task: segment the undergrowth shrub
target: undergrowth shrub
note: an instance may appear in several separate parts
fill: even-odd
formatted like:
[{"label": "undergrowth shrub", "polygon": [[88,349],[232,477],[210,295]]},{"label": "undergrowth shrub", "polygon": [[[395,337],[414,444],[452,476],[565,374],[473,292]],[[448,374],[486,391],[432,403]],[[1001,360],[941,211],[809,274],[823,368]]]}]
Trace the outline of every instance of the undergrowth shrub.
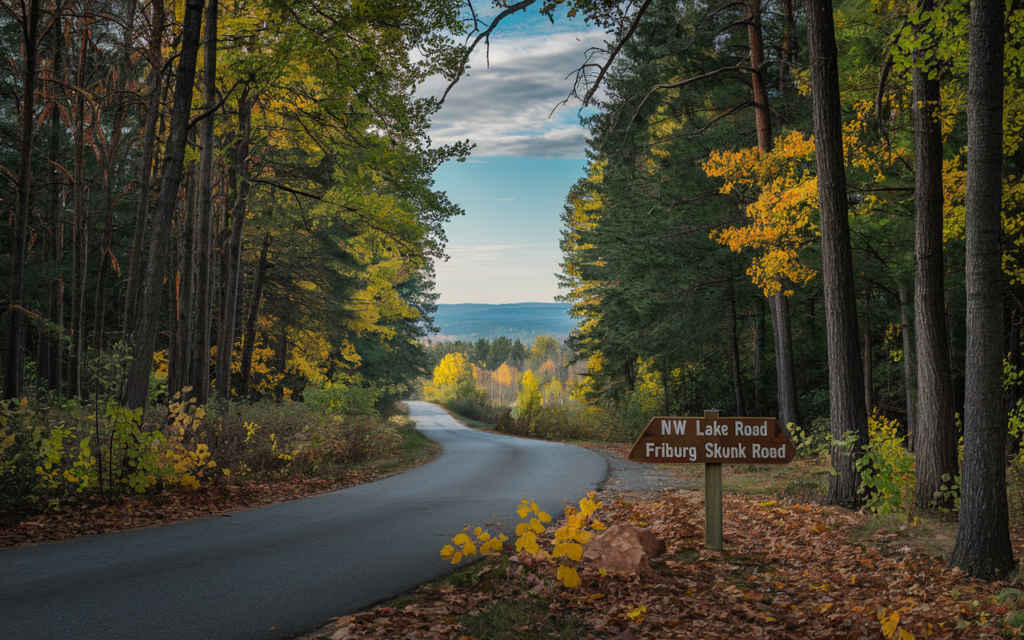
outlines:
[{"label": "undergrowth shrub", "polygon": [[213,401],[201,408],[185,389],[163,406],[148,406],[144,412],[127,410],[116,402],[116,385],[105,387],[95,384],[89,402],[42,395],[31,405],[28,399],[0,404],[0,512],[7,513],[60,509],[61,504],[87,494],[146,493],[172,486],[193,490],[212,483],[253,478],[272,479],[307,473],[331,474],[350,463],[396,455],[404,442],[402,431],[415,424],[405,416],[381,417],[375,408],[376,390],[340,386],[311,390],[312,403]]},{"label": "undergrowth shrub", "polygon": [[898,435],[898,422],[874,413],[869,419],[869,432],[870,440],[863,456],[857,460],[856,465],[861,474],[861,486],[858,491],[865,496],[867,508],[876,514],[909,513],[913,507],[915,486],[914,458],[903,445],[904,437]]},{"label": "undergrowth shrub", "polygon": [[304,401],[310,413],[340,413],[350,415],[377,415],[376,402],[383,391],[375,387],[363,387],[352,385],[335,384],[329,381],[321,387],[315,386],[306,387],[303,393]]},{"label": "undergrowth shrub", "polygon": [[302,440],[293,455],[300,470],[312,473],[321,473],[330,466],[357,462],[370,458],[385,458],[397,454],[403,441],[400,429],[405,428],[378,417],[370,416],[334,416],[312,422],[304,429]]},{"label": "undergrowth shrub", "polygon": [[829,455],[831,447],[830,422],[829,418],[818,418],[813,420],[810,426],[805,428],[790,422],[786,426],[796,449],[796,456],[801,457],[823,457]]}]

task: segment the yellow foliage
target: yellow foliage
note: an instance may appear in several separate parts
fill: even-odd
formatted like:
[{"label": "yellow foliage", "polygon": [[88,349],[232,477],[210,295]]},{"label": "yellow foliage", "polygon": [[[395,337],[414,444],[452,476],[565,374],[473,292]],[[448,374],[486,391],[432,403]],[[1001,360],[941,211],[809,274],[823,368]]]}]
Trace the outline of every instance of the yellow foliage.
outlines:
[{"label": "yellow foliage", "polygon": [[567,588],[573,589],[578,587],[581,581],[577,572],[574,568],[563,566],[559,566],[556,576],[563,584]]},{"label": "yellow foliage", "polygon": [[781,290],[784,278],[796,284],[807,282],[817,273],[799,262],[799,251],[809,243],[815,230],[811,214],[817,206],[817,178],[812,175],[814,152],[813,139],[795,131],[776,140],[774,149],[768,153],[752,148],[724,152],[714,151],[703,167],[706,175],[726,179],[720,191],[725,194],[733,193],[747,204],[746,209],[749,224],[713,232],[710,236],[738,253],[747,248],[759,251],[747,272],[768,297]]}]

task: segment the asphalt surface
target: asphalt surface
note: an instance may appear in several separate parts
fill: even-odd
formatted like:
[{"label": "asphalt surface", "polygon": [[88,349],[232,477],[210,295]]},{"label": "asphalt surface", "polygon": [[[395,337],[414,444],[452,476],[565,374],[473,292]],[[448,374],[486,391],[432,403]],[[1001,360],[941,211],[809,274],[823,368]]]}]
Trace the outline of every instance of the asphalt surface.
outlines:
[{"label": "asphalt surface", "polygon": [[7,639],[233,639],[286,638],[317,628],[336,616],[359,610],[447,574],[453,568],[440,560],[439,549],[466,525],[477,526],[501,517],[506,535],[514,536],[516,504],[526,496],[554,515],[561,513],[563,500],[575,502],[606,479],[608,468],[603,457],[579,447],[495,435],[464,428],[435,405],[410,401],[411,415],[420,431],[445,447],[442,455],[426,465],[380,481],[322,495],[251,510],[143,530],[119,532],[39,546],[0,549],[0,637]]}]

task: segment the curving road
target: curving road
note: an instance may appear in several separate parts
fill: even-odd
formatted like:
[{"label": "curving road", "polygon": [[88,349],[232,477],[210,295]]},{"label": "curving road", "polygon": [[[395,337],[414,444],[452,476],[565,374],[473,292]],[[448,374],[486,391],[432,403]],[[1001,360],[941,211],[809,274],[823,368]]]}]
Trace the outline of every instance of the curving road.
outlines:
[{"label": "curving road", "polygon": [[439,549],[466,524],[474,526],[500,515],[511,538],[516,523],[515,506],[526,496],[554,515],[561,512],[560,500],[576,501],[603,482],[608,472],[605,460],[595,453],[573,446],[500,436],[464,428],[438,407],[424,402],[410,402],[411,416],[425,435],[444,446],[444,454],[426,465],[380,481],[322,495],[251,510],[148,529],[107,534],[33,547],[0,548],[0,636],[5,638],[76,639],[245,639],[289,637],[324,625],[331,617],[353,612],[399,594],[451,571],[439,558]]}]

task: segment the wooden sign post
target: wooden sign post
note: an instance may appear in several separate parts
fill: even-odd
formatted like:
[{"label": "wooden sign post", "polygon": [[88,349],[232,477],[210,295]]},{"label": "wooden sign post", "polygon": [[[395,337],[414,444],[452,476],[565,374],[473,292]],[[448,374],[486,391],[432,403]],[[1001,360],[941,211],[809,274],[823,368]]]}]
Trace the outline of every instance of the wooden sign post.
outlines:
[{"label": "wooden sign post", "polygon": [[678,464],[703,463],[705,467],[705,543],[707,549],[722,550],[722,464],[787,464],[795,457],[796,449],[788,433],[775,418],[720,417],[719,412],[708,410],[703,417],[654,417],[634,444],[626,459],[640,462]]}]

